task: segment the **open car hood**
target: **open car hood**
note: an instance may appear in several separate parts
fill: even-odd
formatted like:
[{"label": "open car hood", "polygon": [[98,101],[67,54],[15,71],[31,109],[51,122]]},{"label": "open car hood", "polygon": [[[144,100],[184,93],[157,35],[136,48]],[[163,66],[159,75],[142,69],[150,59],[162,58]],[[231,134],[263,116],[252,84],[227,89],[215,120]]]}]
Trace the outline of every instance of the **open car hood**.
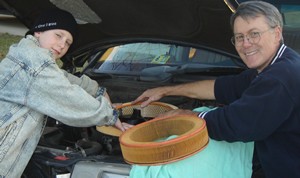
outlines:
[{"label": "open car hood", "polygon": [[130,39],[134,40],[141,39],[154,39],[169,40],[206,46],[218,49],[232,54],[236,54],[234,47],[230,42],[230,38],[232,34],[229,23],[230,15],[233,13],[229,7],[235,6],[222,0],[127,0],[55,0],[32,0],[28,1],[20,0],[0,0],[3,6],[9,10],[14,15],[26,26],[30,28],[38,15],[46,9],[54,7],[64,9],[72,13],[79,24],[79,36],[72,49],[73,51],[85,46],[97,43],[108,43],[120,39]]}]

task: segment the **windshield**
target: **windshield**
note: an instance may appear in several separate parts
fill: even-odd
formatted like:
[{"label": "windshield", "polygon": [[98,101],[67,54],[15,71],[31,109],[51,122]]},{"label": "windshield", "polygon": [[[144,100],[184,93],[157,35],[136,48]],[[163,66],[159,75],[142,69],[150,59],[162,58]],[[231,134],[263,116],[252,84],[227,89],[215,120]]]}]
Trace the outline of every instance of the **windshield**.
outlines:
[{"label": "windshield", "polygon": [[207,50],[202,49],[198,49],[191,47],[178,46],[170,44],[150,43],[134,43],[132,44],[127,44],[113,47],[106,50],[104,54],[100,56],[97,63],[95,67],[95,72],[100,73],[116,73],[136,74],[147,68],[161,66],[181,66],[187,64],[201,64],[212,67],[219,67],[236,68],[240,66],[236,63],[237,59],[231,56]]}]

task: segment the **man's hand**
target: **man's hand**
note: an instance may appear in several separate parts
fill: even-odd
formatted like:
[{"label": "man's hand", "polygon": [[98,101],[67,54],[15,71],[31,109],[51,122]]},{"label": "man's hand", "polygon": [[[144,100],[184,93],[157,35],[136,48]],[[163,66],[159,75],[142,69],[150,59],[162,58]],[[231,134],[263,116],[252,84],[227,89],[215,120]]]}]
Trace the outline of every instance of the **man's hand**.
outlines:
[{"label": "man's hand", "polygon": [[138,97],[138,98],[133,101],[132,100],[132,104],[139,103],[137,102],[142,102],[141,105],[142,108],[147,106],[148,105],[152,102],[160,100],[163,96],[164,97],[167,90],[166,89],[168,88],[164,87],[159,87],[157,88],[149,89],[144,92],[143,93],[143,94]]}]

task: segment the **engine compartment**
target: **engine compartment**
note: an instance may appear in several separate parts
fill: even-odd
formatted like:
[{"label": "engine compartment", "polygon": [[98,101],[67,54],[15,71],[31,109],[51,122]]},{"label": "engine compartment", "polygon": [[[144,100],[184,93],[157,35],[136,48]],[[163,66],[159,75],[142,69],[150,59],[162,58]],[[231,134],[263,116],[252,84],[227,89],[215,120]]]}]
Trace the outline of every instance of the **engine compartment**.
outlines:
[{"label": "engine compartment", "polygon": [[[22,178],[37,177],[43,178],[58,177],[82,177],[87,174],[91,174],[91,177],[102,177],[111,178],[128,177],[130,172],[131,166],[124,161],[119,141],[119,137],[105,134],[100,132],[94,127],[72,127],[59,122],[52,118],[48,118],[47,123],[38,145],[26,169],[23,174]],[[153,117],[142,116],[140,110],[133,108],[129,114],[120,114],[120,120],[134,125],[153,119]],[[217,106],[214,101],[200,101],[192,99],[190,100],[186,100],[178,107],[187,108],[204,106],[213,107]],[[121,112],[128,111],[128,110],[125,109]],[[102,175],[106,173],[106,177]],[[152,109],[151,112],[155,112]]]}]

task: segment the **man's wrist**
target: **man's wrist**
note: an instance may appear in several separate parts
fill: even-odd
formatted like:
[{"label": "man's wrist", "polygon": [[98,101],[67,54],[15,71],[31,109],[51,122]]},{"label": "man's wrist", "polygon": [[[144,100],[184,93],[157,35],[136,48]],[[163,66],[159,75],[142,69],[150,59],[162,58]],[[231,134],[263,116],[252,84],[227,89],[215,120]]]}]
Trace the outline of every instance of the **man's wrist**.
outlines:
[{"label": "man's wrist", "polygon": [[203,111],[205,112],[200,112],[198,115],[199,118],[205,118],[205,115],[210,111]]}]

